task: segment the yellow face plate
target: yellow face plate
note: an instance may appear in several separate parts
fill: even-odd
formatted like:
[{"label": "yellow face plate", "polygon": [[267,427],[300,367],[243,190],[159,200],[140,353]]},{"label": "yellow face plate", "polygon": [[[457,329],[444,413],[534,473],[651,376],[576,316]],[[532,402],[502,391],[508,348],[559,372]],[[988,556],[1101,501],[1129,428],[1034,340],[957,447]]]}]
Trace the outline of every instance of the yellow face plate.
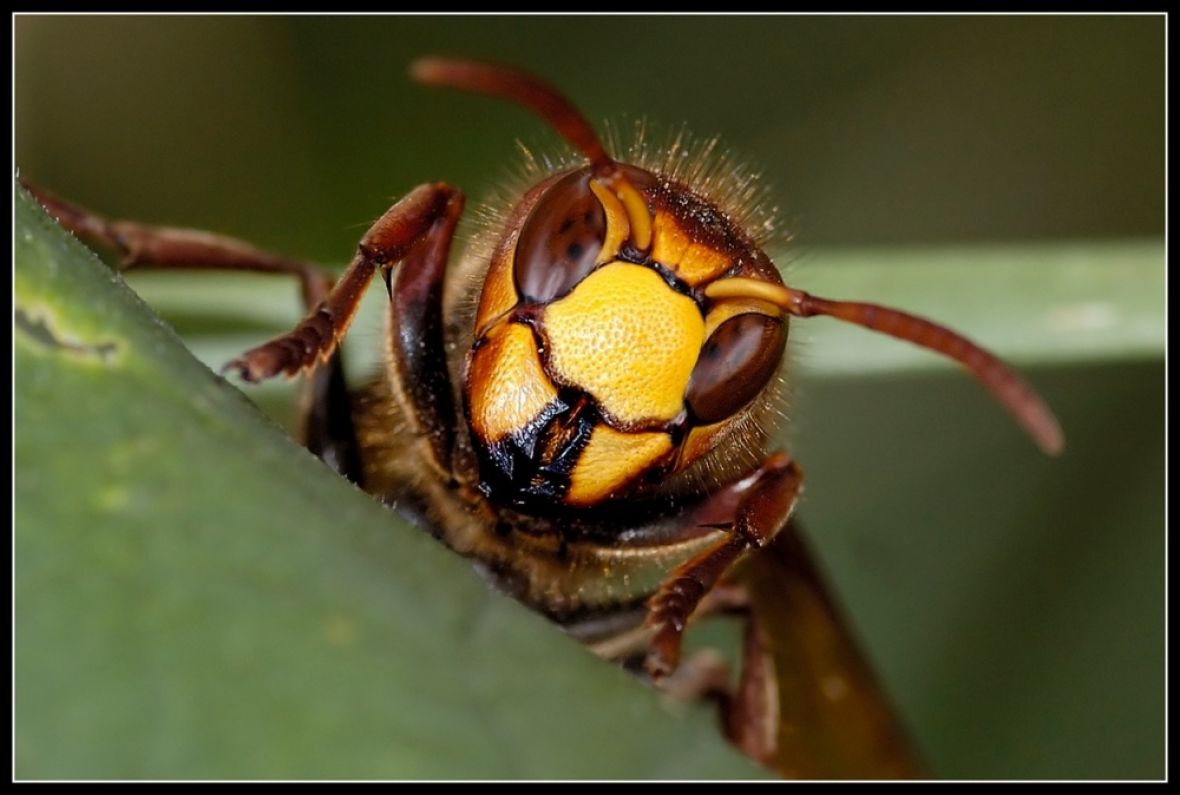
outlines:
[{"label": "yellow face plate", "polygon": [[641,474],[672,448],[669,434],[655,432],[643,433],[626,433],[617,431],[600,423],[594,429],[572,472],[566,502],[572,505],[592,505],[600,502]]},{"label": "yellow face plate", "polygon": [[543,409],[557,397],[557,392],[542,368],[532,330],[518,323],[504,323],[493,328],[487,335],[487,342],[474,352],[469,366],[470,411],[472,428],[485,443],[492,444],[525,427],[540,415]]},{"label": "yellow face plate", "polygon": [[592,272],[570,294],[547,307],[542,318],[550,345],[549,368],[562,382],[587,390],[610,416],[625,424],[649,421],[669,422],[682,412],[684,393],[703,341],[704,323],[695,301],[671,289],[655,271],[647,267],[615,261]]}]

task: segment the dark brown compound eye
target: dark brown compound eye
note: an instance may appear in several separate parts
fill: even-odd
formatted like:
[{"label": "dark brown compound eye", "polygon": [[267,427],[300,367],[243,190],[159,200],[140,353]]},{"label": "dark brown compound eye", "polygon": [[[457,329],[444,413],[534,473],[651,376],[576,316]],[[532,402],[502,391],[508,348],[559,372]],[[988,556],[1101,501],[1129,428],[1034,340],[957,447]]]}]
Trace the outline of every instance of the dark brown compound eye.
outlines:
[{"label": "dark brown compound eye", "polygon": [[733,416],[757,396],[775,373],[784,351],[787,336],[784,322],[780,319],[757,313],[747,313],[733,317],[721,324],[705,342],[687,387],[686,402],[693,418],[700,424],[711,424]]},{"label": "dark brown compound eye", "polygon": [[588,169],[575,172],[561,179],[546,191],[523,225],[517,244],[514,265],[514,280],[519,295],[528,302],[548,303],[567,293],[593,269],[606,235],[606,216],[601,204],[590,188],[591,173]]}]

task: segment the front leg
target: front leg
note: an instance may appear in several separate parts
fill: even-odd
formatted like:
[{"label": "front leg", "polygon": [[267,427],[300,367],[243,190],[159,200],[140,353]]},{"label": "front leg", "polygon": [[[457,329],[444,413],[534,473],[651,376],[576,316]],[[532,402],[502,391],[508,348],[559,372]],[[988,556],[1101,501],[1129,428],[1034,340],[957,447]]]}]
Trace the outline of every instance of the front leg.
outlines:
[{"label": "front leg", "polygon": [[450,247],[464,204],[463,194],[455,192],[448,200],[443,214],[436,219],[427,235],[409,254],[398,272],[390,290],[389,355],[397,376],[389,379],[392,390],[402,407],[411,431],[424,442],[424,460],[432,462],[439,473],[448,479],[451,474],[451,456],[458,416],[453,399],[454,390],[450,381],[444,335],[443,290]]},{"label": "front leg", "polygon": [[767,546],[785,526],[793,511],[802,487],[802,472],[792,459],[783,452],[771,456],[750,476],[728,487],[710,499],[710,503],[724,510],[736,500],[736,506],[728,519],[723,516],[718,526],[729,528],[729,534],[714,546],[704,550],[675,569],[648,602],[649,610],[645,624],[655,631],[645,665],[650,676],[658,680],[675,670],[679,661],[683,633],[690,617],[703,599],[726,573],[750,550]]},{"label": "front leg", "polygon": [[419,186],[388,210],[365,234],[350,265],[325,298],[291,331],[247,352],[225,366],[225,370],[237,370],[244,380],[255,382],[270,378],[281,373],[291,376],[312,367],[330,356],[348,329],[372,276],[379,270],[388,283],[394,265],[408,256],[417,244],[423,241],[439,219],[446,217],[453,198],[459,195],[455,189],[442,182]]}]

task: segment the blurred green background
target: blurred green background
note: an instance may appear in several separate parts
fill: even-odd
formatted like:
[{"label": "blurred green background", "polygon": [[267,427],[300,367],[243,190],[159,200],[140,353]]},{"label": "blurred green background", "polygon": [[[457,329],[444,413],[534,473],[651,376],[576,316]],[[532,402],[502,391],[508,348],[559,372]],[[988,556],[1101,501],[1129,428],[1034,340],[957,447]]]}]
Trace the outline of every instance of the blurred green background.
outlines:
[{"label": "blurred green background", "polygon": [[924,242],[1158,235],[1163,233],[1163,20],[1149,17],[689,18],[249,18],[20,17],[16,22],[16,161],[28,176],[109,211],[209,226],[331,263],[347,258],[361,225],[378,211],[381,201],[425,180],[447,179],[476,196],[514,160],[512,140],[547,141],[538,121],[502,103],[413,87],[405,77],[408,60],[428,52],[507,60],[537,70],[568,92],[593,120],[646,116],[669,127],[685,122],[700,135],[722,134],[724,142],[763,169],[802,244]]},{"label": "blurred green background", "polygon": [[[593,120],[638,118],[713,135],[761,169],[795,241],[783,257],[800,287],[822,291],[826,258],[847,250],[885,267],[914,253],[1075,248],[1101,254],[1103,244],[1149,246],[1164,234],[1164,23],[1162,17],[783,17],[753,18],[21,17],[15,19],[15,153],[20,175],[111,215],[212,229],[317,262],[343,263],[369,220],[415,183],[444,178],[477,199],[515,165],[514,139],[551,146],[554,139],[533,117],[496,101],[418,88],[405,79],[405,65],[418,54],[447,53],[511,61],[555,81]],[[920,356],[859,378],[824,365],[827,324],[799,331],[800,378],[787,437],[808,474],[804,519],[844,602],[936,774],[948,777],[1162,777],[1164,744],[1163,285],[1158,261],[1127,272],[1142,300],[1116,319],[1149,324],[1149,344],[1040,355],[1037,338],[1016,343],[1017,359],[1062,417],[1070,446],[1061,460],[1042,460],[967,379]],[[169,316],[200,345],[234,314],[228,304],[198,310],[180,297]],[[1009,298],[1020,306],[1048,305],[1062,283],[1083,294],[1100,283],[1075,280],[1069,258],[1058,258],[1046,280]],[[971,268],[957,267],[935,294],[975,289]],[[902,281],[890,301],[921,300],[926,284]],[[955,324],[956,308],[905,304]],[[841,286],[841,296],[883,300],[869,287]],[[987,322],[965,329],[987,343]]]}]

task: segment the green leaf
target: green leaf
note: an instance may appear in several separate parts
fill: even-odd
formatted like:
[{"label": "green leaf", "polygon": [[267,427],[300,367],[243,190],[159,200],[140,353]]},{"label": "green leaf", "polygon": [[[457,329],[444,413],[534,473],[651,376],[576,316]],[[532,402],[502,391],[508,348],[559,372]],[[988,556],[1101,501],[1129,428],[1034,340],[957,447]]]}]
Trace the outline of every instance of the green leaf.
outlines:
[{"label": "green leaf", "polygon": [[18,778],[685,778],[757,776],[758,772],[720,740],[710,710],[670,705],[629,675],[597,659],[538,616],[490,590],[464,561],[327,470],[232,388],[193,359],[173,332],[85,248],[62,232],[18,189],[16,199],[15,304],[16,404],[15,770]]}]

